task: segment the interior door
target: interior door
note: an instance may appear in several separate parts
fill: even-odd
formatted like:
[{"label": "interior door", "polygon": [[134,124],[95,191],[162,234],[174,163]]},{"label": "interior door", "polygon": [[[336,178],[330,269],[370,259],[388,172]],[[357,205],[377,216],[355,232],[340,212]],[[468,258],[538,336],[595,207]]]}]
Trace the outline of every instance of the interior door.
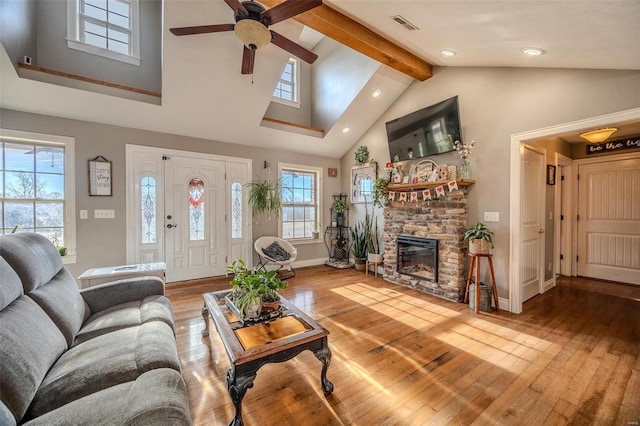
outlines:
[{"label": "interior door", "polygon": [[640,285],[640,158],[629,159],[579,165],[579,175],[578,266],[578,275]]},{"label": "interior door", "polygon": [[164,160],[165,172],[165,198],[164,221],[166,272],[167,282],[172,282],[224,274],[226,264],[227,244],[227,234],[225,218],[226,205],[225,200],[225,161],[173,155]]},{"label": "interior door", "polygon": [[545,204],[544,190],[546,185],[545,174],[545,153],[536,150],[529,146],[525,145],[522,159],[521,216],[521,293],[523,302],[540,293],[544,283],[544,230],[545,222],[544,218]]}]

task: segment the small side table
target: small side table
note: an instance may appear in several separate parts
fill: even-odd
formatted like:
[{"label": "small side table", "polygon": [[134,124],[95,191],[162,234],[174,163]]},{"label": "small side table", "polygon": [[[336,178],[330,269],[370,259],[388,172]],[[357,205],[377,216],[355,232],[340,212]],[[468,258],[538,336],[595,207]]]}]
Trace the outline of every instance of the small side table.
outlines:
[{"label": "small side table", "polygon": [[484,258],[488,259],[492,288],[492,293],[495,301],[496,311],[500,313],[498,296],[492,259],[492,254],[470,254],[471,260],[466,286],[464,303],[468,303],[469,299],[469,291],[471,279],[474,275],[475,270],[475,313],[479,313],[480,277],[480,259]]},{"label": "small side table", "polygon": [[365,262],[365,274],[368,275],[370,265],[373,265],[374,269],[374,277],[377,277],[378,275],[378,266],[380,262],[371,262],[367,259]]},{"label": "small side table", "polygon": [[156,276],[160,278],[164,281],[165,279],[166,264],[163,262],[155,262],[157,263],[138,264],[106,267],[94,268],[88,270],[84,272],[77,278],[80,284],[79,288],[82,289],[108,282],[124,279],[145,276]]}]

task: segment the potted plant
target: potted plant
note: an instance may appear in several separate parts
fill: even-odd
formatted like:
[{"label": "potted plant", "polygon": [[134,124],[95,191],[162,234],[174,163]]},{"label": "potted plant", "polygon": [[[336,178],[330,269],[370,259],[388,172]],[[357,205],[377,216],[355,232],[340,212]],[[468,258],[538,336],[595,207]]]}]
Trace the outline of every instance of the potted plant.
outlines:
[{"label": "potted plant", "polygon": [[481,222],[477,222],[473,227],[466,230],[464,234],[464,239],[469,241],[469,253],[474,254],[489,254],[490,248],[494,248],[493,241],[493,237],[494,233],[487,228],[485,224]]},{"label": "potted plant", "polygon": [[382,263],[383,259],[383,256],[378,238],[378,230],[377,217],[375,218],[375,222],[372,223],[371,219],[369,217],[368,211],[365,216],[365,221],[368,220],[370,228],[370,238],[368,246],[368,250],[367,259],[369,263]]},{"label": "potted plant", "polygon": [[356,149],[355,154],[355,159],[357,164],[363,164],[368,161],[369,156],[369,152],[367,146],[361,145]]},{"label": "potted plant", "polygon": [[[60,255],[61,256],[66,256],[67,247],[61,246],[58,234],[57,235],[57,231],[50,239],[50,241],[54,244]],[[13,228],[16,229],[17,227]]]},{"label": "potted plant", "polygon": [[268,213],[269,217],[273,213],[278,217],[282,208],[281,189],[281,184],[280,180],[269,181],[265,179],[250,182],[246,185],[249,189],[248,199],[248,203],[254,214]]},{"label": "potted plant", "polygon": [[346,201],[340,198],[336,198],[333,202],[332,207],[333,210],[336,214],[336,218],[337,226],[344,226],[344,214],[346,210]]},{"label": "potted plant", "polygon": [[232,287],[232,291],[229,300],[236,308],[242,320],[253,320],[258,319],[261,315],[266,314],[279,308],[279,296],[278,291],[287,287],[286,282],[279,279],[276,271],[255,270],[247,269],[244,259],[235,259],[226,269],[227,274],[233,274],[234,276],[230,283]]},{"label": "potted plant", "polygon": [[371,240],[371,230],[369,224],[366,223],[366,217],[365,220],[357,221],[351,231],[351,252],[354,257],[355,269],[363,272],[365,268],[365,264],[369,250],[369,244]]},{"label": "potted plant", "polygon": [[384,208],[387,202],[388,198],[388,186],[389,180],[385,178],[377,178],[374,182],[372,189],[373,195],[373,201],[374,207]]}]

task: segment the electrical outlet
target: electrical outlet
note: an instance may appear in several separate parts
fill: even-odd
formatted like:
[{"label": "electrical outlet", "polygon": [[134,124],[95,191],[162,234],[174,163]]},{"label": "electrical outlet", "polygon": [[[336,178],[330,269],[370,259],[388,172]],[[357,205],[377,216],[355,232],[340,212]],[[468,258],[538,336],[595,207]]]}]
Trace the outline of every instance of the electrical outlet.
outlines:
[{"label": "electrical outlet", "polygon": [[115,218],[115,210],[105,210],[98,209],[94,210],[94,217],[97,219],[111,219]]},{"label": "electrical outlet", "polygon": [[499,212],[484,212],[484,221],[487,222],[499,222]]},{"label": "electrical outlet", "polygon": [[88,211],[86,210],[80,210],[80,219],[88,219]]}]

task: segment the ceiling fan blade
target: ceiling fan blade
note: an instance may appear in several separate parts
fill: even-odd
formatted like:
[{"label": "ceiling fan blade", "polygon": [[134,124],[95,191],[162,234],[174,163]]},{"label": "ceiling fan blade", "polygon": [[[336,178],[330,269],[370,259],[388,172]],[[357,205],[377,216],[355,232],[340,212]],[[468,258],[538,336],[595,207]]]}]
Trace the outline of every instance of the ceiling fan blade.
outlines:
[{"label": "ceiling fan blade", "polygon": [[250,49],[243,45],[243,52],[242,67],[241,74],[253,74],[255,57],[255,49]]},{"label": "ceiling fan blade", "polygon": [[234,24],[219,24],[215,25],[211,25],[197,26],[188,27],[170,28],[170,32],[177,36],[211,33],[219,32],[232,31],[234,30]]},{"label": "ceiling fan blade", "polygon": [[316,54],[274,31],[270,31],[272,35],[272,43],[286,51],[310,64],[312,64],[316,60],[318,56]]},{"label": "ceiling fan blade", "polygon": [[234,13],[239,13],[245,16],[248,16],[249,14],[245,7],[241,4],[239,0],[225,0],[225,4],[226,3],[233,9]]},{"label": "ceiling fan blade", "polygon": [[267,25],[272,25],[302,13],[319,6],[322,5],[322,0],[289,0],[263,12],[262,11],[261,18]]}]

